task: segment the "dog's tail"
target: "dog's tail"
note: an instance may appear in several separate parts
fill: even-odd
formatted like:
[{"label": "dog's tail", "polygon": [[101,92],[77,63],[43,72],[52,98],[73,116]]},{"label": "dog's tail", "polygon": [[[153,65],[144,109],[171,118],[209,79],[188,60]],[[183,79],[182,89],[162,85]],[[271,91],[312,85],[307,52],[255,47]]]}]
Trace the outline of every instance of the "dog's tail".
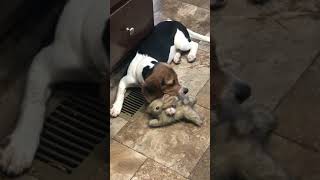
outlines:
[{"label": "dog's tail", "polygon": [[210,42],[210,37],[202,35],[190,30],[191,29],[187,29],[188,32],[191,38],[192,38],[203,41],[211,43]]}]

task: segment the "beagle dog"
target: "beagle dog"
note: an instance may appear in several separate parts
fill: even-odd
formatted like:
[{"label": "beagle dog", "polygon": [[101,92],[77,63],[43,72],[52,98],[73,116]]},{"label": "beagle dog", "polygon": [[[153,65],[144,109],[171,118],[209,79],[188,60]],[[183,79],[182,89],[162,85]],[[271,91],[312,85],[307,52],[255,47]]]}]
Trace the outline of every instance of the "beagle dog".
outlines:
[{"label": "beagle dog", "polygon": [[65,6],[57,25],[53,42],[48,46],[42,49],[34,58],[27,75],[26,85],[21,105],[16,127],[10,135],[0,141],[0,171],[9,175],[16,175],[21,173],[31,165],[37,149],[45,117],[46,103],[51,93],[51,88],[54,84],[65,81],[78,82],[106,82],[108,65],[108,31],[109,5],[107,0],[69,0]]},{"label": "beagle dog", "polygon": [[142,89],[142,93],[147,101],[148,102],[161,97],[165,94],[174,96],[186,94],[188,89],[180,85],[176,73],[169,65],[172,61],[179,64],[180,60],[181,52],[185,52],[189,51],[187,57],[188,62],[194,62],[196,58],[196,54],[198,49],[198,44],[190,39],[192,38],[208,42],[210,42],[210,37],[204,36],[187,29],[184,25],[177,21],[167,20],[156,25],[150,35],[144,39],[138,48],[135,56],[132,60],[128,68],[127,73],[120,81],[115,101],[110,111],[111,117],[116,117],[120,114],[122,107],[126,90],[129,87],[140,86]]}]

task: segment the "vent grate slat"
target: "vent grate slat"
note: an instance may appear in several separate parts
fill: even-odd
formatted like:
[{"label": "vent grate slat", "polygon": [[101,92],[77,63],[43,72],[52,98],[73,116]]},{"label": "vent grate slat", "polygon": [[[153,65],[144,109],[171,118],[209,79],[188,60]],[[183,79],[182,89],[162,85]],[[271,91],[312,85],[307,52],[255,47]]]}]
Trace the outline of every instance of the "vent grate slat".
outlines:
[{"label": "vent grate slat", "polygon": [[95,143],[92,143],[86,140],[74,135],[68,131],[64,131],[64,130],[53,125],[48,123],[49,124],[45,124],[45,128],[47,128],[47,130],[60,136],[61,137],[71,140],[72,140],[77,144],[80,146],[85,147],[91,150],[94,146],[93,144]]},{"label": "vent grate slat", "polygon": [[[77,111],[77,112],[81,112],[81,114],[87,117],[91,117],[88,119],[94,119],[92,120],[94,123],[94,120],[99,119],[97,120],[105,119],[105,121],[102,122],[106,122],[106,116],[107,115],[101,114],[98,112],[89,111],[87,108],[82,106],[78,104],[73,103],[73,102],[71,103],[67,101],[64,101],[62,104],[62,105],[67,106]],[[101,123],[100,124],[101,126]]]},{"label": "vent grate slat", "polygon": [[81,97],[74,97],[70,96],[69,98],[71,99],[69,100],[70,99],[67,100],[76,105],[79,104],[82,106],[85,106],[87,108],[97,112],[104,115],[107,115],[107,112],[105,110],[101,110],[101,108],[99,108],[94,104],[91,103],[93,102],[85,100],[80,98]]},{"label": "vent grate slat", "polygon": [[85,131],[82,131],[77,128],[71,125],[73,124],[65,121],[61,121],[58,119],[59,117],[58,115],[57,117],[53,116],[51,117],[52,122],[51,123],[57,126],[70,132],[75,135],[85,139],[88,141],[99,142],[100,139],[95,136],[94,136],[90,134]]},{"label": "vent grate slat", "polygon": [[43,129],[40,140],[40,144],[36,154],[36,158],[41,161],[61,170],[67,173],[72,173],[74,169],[78,167],[88,156],[92,151],[96,145],[100,143],[106,138],[108,129],[106,106],[106,103],[102,99],[98,99],[94,94],[64,93],[60,98],[56,107],[47,117]]},{"label": "vent grate slat", "polygon": [[67,148],[84,156],[87,156],[91,150],[84,147],[80,146],[79,145],[74,143],[74,142],[69,140],[56,135],[55,134],[50,132],[51,131],[46,131],[43,133],[43,137],[50,140],[55,142]]},{"label": "vent grate slat", "polygon": [[39,151],[58,162],[62,163],[67,166],[71,168],[75,168],[77,166],[78,162],[77,162],[72,159],[71,159],[68,157],[60,155],[60,154],[53,150],[44,146],[40,146],[38,150]]},{"label": "vent grate slat", "polygon": [[64,109],[60,108],[58,108],[56,112],[51,115],[54,117],[56,117],[63,120],[66,120],[68,124],[70,124],[74,126],[80,130],[83,131],[94,134],[95,135],[99,137],[103,137],[104,133],[103,130],[92,127],[90,123],[82,122],[84,121],[79,121],[79,119],[76,115],[69,112]]},{"label": "vent grate slat", "polygon": [[63,156],[70,157],[70,159],[73,159],[74,161],[81,162],[83,158],[83,156],[73,151],[71,151],[68,149],[62,146],[57,143],[55,143],[45,138],[41,138],[40,140],[40,144],[41,143],[46,146],[46,147],[51,149],[60,154]]},{"label": "vent grate slat", "polygon": [[125,98],[123,105],[122,112],[121,110],[121,115],[123,115],[130,118],[134,116],[143,106],[145,104],[145,100],[142,94],[140,89],[132,89]]},{"label": "vent grate slat", "polygon": [[[90,125],[91,126],[95,126],[93,127],[99,129],[103,129],[107,128],[106,122],[98,122],[101,121],[102,117],[95,117],[91,116],[92,115],[87,113],[89,112],[82,112],[86,110],[85,108],[80,108],[77,106],[72,106],[66,103],[64,103],[57,109],[60,110],[61,110],[70,115],[74,117],[80,121],[81,121]],[[77,110],[77,112],[72,112],[73,109]],[[105,118],[107,116],[103,116],[104,120]]]}]

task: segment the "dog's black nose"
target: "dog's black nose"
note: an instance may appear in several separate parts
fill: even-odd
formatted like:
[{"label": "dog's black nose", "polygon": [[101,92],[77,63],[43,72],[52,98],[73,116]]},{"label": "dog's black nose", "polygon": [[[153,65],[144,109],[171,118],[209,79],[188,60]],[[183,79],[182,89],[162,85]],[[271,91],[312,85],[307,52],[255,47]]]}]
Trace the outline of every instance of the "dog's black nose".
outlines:
[{"label": "dog's black nose", "polygon": [[186,94],[187,94],[189,90],[187,88],[183,88],[183,93]]},{"label": "dog's black nose", "polygon": [[241,82],[237,82],[236,84],[235,82],[235,95],[236,99],[240,102],[239,103],[245,102],[244,101],[251,96],[251,90],[250,86],[245,83]]}]

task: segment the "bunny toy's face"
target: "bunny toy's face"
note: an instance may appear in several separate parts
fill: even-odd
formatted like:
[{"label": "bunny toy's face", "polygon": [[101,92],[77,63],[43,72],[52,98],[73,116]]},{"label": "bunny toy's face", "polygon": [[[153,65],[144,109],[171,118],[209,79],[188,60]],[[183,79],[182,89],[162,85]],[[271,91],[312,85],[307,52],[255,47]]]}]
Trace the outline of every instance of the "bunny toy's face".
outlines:
[{"label": "bunny toy's face", "polygon": [[163,111],[162,106],[163,108],[163,104],[162,100],[158,99],[157,99],[153,101],[152,101],[147,108],[147,113],[151,114],[152,115],[158,115]]}]

